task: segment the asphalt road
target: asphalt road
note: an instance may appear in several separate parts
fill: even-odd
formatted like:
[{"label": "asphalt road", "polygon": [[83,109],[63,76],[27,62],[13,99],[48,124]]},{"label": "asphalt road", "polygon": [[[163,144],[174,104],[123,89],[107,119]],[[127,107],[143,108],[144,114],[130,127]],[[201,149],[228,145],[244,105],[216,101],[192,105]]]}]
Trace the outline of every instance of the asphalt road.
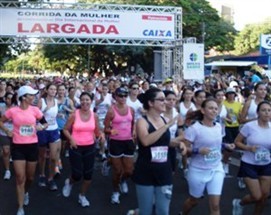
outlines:
[{"label": "asphalt road", "polygon": [[[127,211],[137,207],[137,203],[134,185],[131,180],[128,182],[129,188],[129,193],[125,195],[121,195],[120,201],[121,201],[120,205],[112,205],[110,202],[110,198],[112,190],[110,175],[106,177],[101,175],[100,167],[102,163],[96,162],[96,169],[93,176],[93,181],[88,193],[87,196],[91,203],[90,207],[82,208],[77,201],[80,184],[76,184],[73,188],[71,196],[68,198],[64,198],[61,193],[61,190],[65,180],[69,174],[69,164],[67,158],[63,158],[63,162],[65,167],[60,177],[56,179],[57,183],[59,187],[58,191],[53,192],[48,190],[48,188],[40,188],[37,184],[37,177],[30,191],[30,205],[24,208],[27,215],[102,215],[126,215]],[[233,159],[232,161],[233,165],[230,166],[230,172],[231,176],[227,177],[225,180],[221,202],[221,215],[232,215],[232,207],[231,203],[233,198],[239,198],[246,194],[247,190],[240,190],[237,185],[237,179],[233,176],[236,175],[238,163],[238,159]],[[2,178],[3,171],[2,162],[0,162],[0,171],[1,175],[0,182],[0,215],[12,215],[16,214],[17,208],[16,199],[15,182],[14,177],[9,181],[4,181]],[[174,185],[173,196],[170,209],[170,215],[177,215],[181,209],[183,203],[188,194],[186,180],[183,178],[182,171],[179,170],[174,177]],[[198,206],[191,211],[191,215],[208,215],[208,199],[206,195],[202,200]],[[271,200],[269,200],[265,209],[264,215],[270,215],[271,207]],[[243,215],[248,215],[252,214],[253,208],[252,206],[246,206]]]}]

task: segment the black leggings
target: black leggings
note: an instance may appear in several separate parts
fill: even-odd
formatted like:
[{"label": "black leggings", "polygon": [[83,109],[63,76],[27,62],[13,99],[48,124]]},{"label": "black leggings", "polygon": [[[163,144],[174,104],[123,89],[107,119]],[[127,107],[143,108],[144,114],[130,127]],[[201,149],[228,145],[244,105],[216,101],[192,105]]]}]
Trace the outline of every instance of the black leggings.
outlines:
[{"label": "black leggings", "polygon": [[77,150],[73,148],[69,150],[69,158],[71,166],[72,174],[71,178],[75,181],[79,181],[82,177],[83,175],[84,180],[91,180],[92,178],[93,171],[94,165],[96,148],[94,143],[93,145],[83,146],[77,146]]}]

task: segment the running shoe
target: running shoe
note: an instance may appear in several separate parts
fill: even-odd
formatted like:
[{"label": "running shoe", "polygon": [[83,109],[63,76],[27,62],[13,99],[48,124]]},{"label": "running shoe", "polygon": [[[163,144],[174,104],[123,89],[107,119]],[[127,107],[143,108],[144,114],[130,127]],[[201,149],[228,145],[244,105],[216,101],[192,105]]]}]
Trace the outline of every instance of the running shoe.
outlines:
[{"label": "running shoe", "polygon": [[102,161],[105,161],[107,158],[106,154],[104,153],[102,153],[101,157]]},{"label": "running shoe", "polygon": [[23,208],[19,208],[16,215],[25,215],[24,209]]},{"label": "running shoe", "polygon": [[113,192],[112,196],[111,197],[111,203],[114,204],[120,204],[120,199],[119,201],[120,193],[118,192]]},{"label": "running shoe", "polygon": [[69,156],[69,150],[65,150],[65,157],[68,158]]},{"label": "running shoe", "polygon": [[135,209],[133,210],[129,210],[126,215],[138,215],[139,213],[139,209]]},{"label": "running shoe", "polygon": [[242,178],[238,178],[238,187],[241,189],[245,189],[246,188],[246,184],[244,183],[244,179]]},{"label": "running shoe", "polygon": [[23,202],[24,206],[28,206],[29,204],[29,200],[30,202],[29,197],[29,193],[27,193],[29,192],[25,193],[24,198],[24,204]]},{"label": "running shoe", "polygon": [[121,193],[126,194],[127,194],[129,190],[128,191],[128,186],[126,181],[125,180],[121,182],[119,186],[120,188]]},{"label": "running shoe", "polygon": [[4,180],[9,180],[11,178],[11,174],[10,170],[6,170],[4,176]]},{"label": "running shoe", "polygon": [[240,205],[241,200],[239,199],[233,199],[232,204],[233,208],[232,215],[242,215],[243,213],[243,207],[244,206]]},{"label": "running shoe", "polygon": [[223,167],[225,174],[229,174],[229,164],[227,163],[223,163]]},{"label": "running shoe", "polygon": [[58,165],[59,169],[62,170],[63,168],[62,160],[60,159],[59,158]]},{"label": "running shoe", "polygon": [[38,186],[42,187],[46,187],[46,177],[44,176],[39,176],[38,182]]},{"label": "running shoe", "polygon": [[58,188],[56,183],[55,180],[51,179],[53,180],[49,180],[48,182],[49,188],[49,190],[53,191],[56,191]]},{"label": "running shoe", "polygon": [[109,165],[108,160],[104,160],[106,161],[103,161],[101,172],[103,176],[108,176],[109,175],[110,167],[110,163]]},{"label": "running shoe", "polygon": [[90,203],[84,195],[79,194],[79,196],[78,200],[79,204],[81,204],[82,207],[86,207],[90,206]]},{"label": "running shoe", "polygon": [[56,166],[55,169],[55,177],[61,176],[59,175],[61,174],[59,166]]},{"label": "running shoe", "polygon": [[188,170],[186,167],[183,171],[184,177],[187,181]]},{"label": "running shoe", "polygon": [[65,181],[64,187],[62,189],[62,193],[64,197],[69,197],[72,189],[72,185],[70,184],[70,180],[68,177]]}]

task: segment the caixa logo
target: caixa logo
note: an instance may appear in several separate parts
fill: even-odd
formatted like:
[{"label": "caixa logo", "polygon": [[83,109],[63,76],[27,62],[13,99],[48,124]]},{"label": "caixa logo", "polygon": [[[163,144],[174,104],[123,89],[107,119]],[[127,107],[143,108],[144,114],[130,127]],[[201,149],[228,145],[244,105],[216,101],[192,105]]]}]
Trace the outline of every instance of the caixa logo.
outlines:
[{"label": "caixa logo", "polygon": [[143,35],[145,36],[158,37],[172,37],[172,32],[169,30],[152,30],[146,29],[143,31]]}]

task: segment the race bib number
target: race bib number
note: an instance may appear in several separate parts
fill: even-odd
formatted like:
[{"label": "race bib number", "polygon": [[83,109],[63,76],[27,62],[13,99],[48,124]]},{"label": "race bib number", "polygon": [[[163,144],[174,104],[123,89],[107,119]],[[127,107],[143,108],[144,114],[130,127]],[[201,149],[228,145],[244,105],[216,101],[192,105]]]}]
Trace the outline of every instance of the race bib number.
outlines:
[{"label": "race bib number", "polygon": [[34,134],[35,130],[33,126],[27,125],[22,125],[24,126],[20,126],[19,131],[20,135],[23,136],[32,136]]},{"label": "race bib number", "polygon": [[204,155],[204,160],[207,162],[215,162],[219,160],[220,158],[221,160],[221,153],[219,149],[215,149],[211,150],[207,155]]},{"label": "race bib number", "polygon": [[255,154],[255,161],[258,162],[266,162],[270,161],[270,154],[269,150],[265,149],[260,149],[256,151]]},{"label": "race bib number", "polygon": [[56,123],[56,118],[52,117],[47,120],[46,118],[46,120],[49,126],[50,125],[55,125]]},{"label": "race bib number", "polygon": [[151,147],[151,155],[152,157],[151,162],[158,163],[162,163],[167,162],[168,151],[168,147],[166,146],[160,146],[158,147]]},{"label": "race bib number", "polygon": [[106,105],[100,105],[99,107],[98,105],[97,114],[100,116],[105,116],[107,112],[108,109]]}]

